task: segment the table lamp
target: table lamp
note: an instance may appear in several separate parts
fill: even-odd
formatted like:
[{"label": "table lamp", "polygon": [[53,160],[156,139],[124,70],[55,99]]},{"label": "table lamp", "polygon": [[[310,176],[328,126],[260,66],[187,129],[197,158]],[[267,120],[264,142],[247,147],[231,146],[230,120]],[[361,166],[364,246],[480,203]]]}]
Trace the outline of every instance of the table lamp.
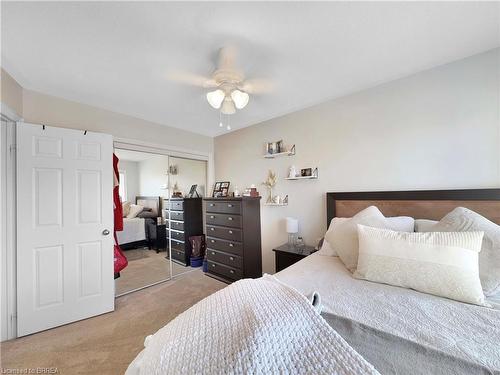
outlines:
[{"label": "table lamp", "polygon": [[293,218],[291,217],[287,217],[286,220],[286,228],[288,235],[288,244],[291,245],[295,245],[296,241],[296,236],[298,232],[298,219]]}]

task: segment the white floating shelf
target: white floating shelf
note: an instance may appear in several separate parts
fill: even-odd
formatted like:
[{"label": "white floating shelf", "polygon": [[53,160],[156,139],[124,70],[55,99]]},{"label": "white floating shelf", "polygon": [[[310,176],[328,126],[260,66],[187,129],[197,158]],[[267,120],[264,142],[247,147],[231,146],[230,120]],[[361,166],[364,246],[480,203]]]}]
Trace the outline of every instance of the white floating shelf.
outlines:
[{"label": "white floating shelf", "polygon": [[314,179],[318,179],[318,176],[300,176],[296,177],[288,177],[284,179],[286,180],[297,180]]},{"label": "white floating shelf", "polygon": [[264,203],[265,206],[286,206],[289,204],[287,203]]},{"label": "white floating shelf", "polygon": [[291,156],[295,155],[295,145],[293,145],[290,150],[290,151],[281,152],[279,153],[269,154],[265,154],[263,157],[267,159],[271,159],[282,156]]}]

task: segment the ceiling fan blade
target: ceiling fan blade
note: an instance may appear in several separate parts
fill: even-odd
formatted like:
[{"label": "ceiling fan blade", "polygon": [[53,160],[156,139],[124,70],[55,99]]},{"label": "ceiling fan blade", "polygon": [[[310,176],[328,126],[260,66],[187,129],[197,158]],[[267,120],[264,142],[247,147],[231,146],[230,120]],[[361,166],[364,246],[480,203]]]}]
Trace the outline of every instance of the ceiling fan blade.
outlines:
[{"label": "ceiling fan blade", "polygon": [[233,70],[236,65],[237,49],[233,46],[225,46],[219,50],[217,69],[226,70]]},{"label": "ceiling fan blade", "polygon": [[216,82],[211,78],[187,72],[179,71],[172,71],[167,74],[167,79],[171,81],[198,87],[208,88],[217,87]]},{"label": "ceiling fan blade", "polygon": [[273,91],[275,87],[274,83],[269,80],[263,79],[250,79],[244,81],[239,87],[241,90],[251,94],[264,94],[269,93]]}]

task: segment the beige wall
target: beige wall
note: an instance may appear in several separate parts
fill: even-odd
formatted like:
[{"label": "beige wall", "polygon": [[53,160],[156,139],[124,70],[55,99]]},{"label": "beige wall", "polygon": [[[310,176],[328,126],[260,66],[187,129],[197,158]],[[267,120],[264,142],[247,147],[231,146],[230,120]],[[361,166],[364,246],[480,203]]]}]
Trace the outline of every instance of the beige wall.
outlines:
[{"label": "beige wall", "polygon": [[0,81],[1,89],[0,102],[7,105],[11,110],[15,111],[17,115],[22,116],[23,110],[23,102],[22,93],[23,89],[7,72],[0,68]]},{"label": "beige wall", "polygon": [[[279,178],[276,193],[289,195],[290,204],[286,207],[261,207],[264,272],[274,272],[273,247],[287,241],[284,218],[289,215],[300,219],[300,232],[308,244],[314,244],[326,231],[326,212],[325,193],[331,191],[353,191],[493,187],[500,186],[499,49],[446,65],[364,91],[215,138],[215,158],[216,180],[227,180],[241,188],[264,181],[269,168],[279,173]],[[297,155],[267,160],[262,157],[264,141],[280,140],[296,145]],[[319,180],[286,181],[287,168],[292,164],[299,168],[319,166]],[[258,187],[265,200],[266,191],[262,185]]]},{"label": "beige wall", "polygon": [[211,152],[213,148],[213,138],[147,121],[96,107],[86,105],[24,89],[23,94],[23,116],[26,122],[37,123],[42,123],[46,125],[108,133],[115,137],[124,138],[168,146],[173,146],[200,152]]}]

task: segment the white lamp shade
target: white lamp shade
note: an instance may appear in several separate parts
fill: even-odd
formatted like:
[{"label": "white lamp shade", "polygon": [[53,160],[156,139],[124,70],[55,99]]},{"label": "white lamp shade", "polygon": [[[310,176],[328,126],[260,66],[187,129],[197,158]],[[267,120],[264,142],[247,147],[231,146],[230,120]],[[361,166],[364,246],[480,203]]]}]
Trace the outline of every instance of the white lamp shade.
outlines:
[{"label": "white lamp shade", "polygon": [[206,95],[207,100],[212,107],[216,109],[219,109],[225,97],[225,93],[220,89],[217,89],[217,90],[210,92],[209,91]]},{"label": "white lamp shade", "polygon": [[231,97],[237,109],[241,109],[245,107],[248,104],[249,100],[249,95],[246,93],[242,91],[236,89],[231,92]]},{"label": "white lamp shade", "polygon": [[222,113],[227,115],[234,114],[236,111],[235,106],[232,100],[231,99],[226,97],[223,102],[221,111]]},{"label": "white lamp shade", "polygon": [[297,219],[289,217],[287,217],[286,220],[286,227],[287,233],[291,234],[298,233],[298,224],[299,224]]}]

